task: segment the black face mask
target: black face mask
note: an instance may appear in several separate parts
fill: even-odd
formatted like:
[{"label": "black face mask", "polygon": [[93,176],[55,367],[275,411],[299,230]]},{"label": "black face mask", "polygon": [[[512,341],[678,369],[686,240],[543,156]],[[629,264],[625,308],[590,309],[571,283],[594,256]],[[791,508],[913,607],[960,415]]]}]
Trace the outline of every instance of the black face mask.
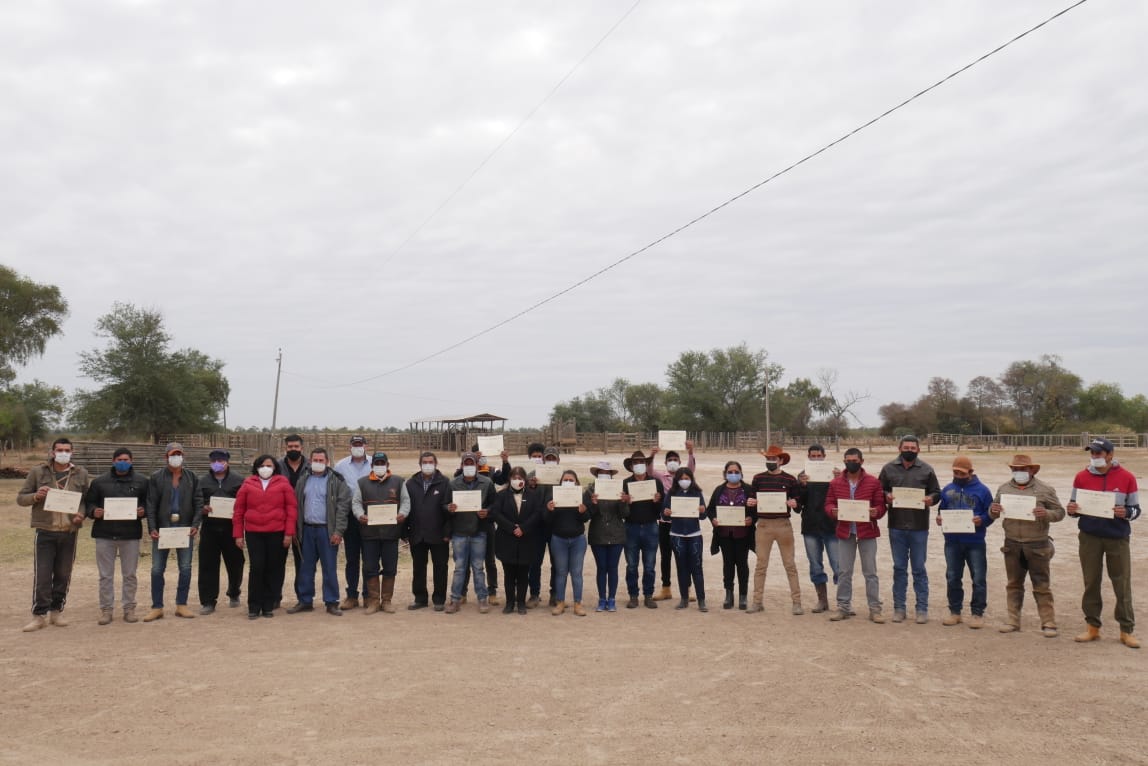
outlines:
[{"label": "black face mask", "polygon": [[917,453],[910,451],[902,451],[900,454],[901,459],[905,462],[913,463],[917,458]]},{"label": "black face mask", "polygon": [[781,465],[777,462],[768,462],[767,460],[766,464],[767,470],[771,472],[777,470]]},{"label": "black face mask", "polygon": [[856,473],[860,471],[861,467],[861,463],[857,462],[845,461],[845,467],[846,471],[850,473]]},{"label": "black face mask", "polygon": [[958,486],[966,486],[971,482],[971,477],[961,477],[953,476],[953,482]]},{"label": "black face mask", "polygon": [[302,452],[299,450],[287,450],[286,455],[287,459],[293,461],[299,461],[302,457]]}]

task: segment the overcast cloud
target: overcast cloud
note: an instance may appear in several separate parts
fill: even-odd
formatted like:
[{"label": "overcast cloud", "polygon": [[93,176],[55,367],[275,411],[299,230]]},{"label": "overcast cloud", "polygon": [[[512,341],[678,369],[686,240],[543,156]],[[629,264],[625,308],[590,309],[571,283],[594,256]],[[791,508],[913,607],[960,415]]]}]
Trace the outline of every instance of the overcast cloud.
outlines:
[{"label": "overcast cloud", "polygon": [[842,388],[873,393],[859,413],[872,426],[880,403],[916,399],[931,377],[996,376],[1009,362],[1054,352],[1087,381],[1117,381],[1129,395],[1148,392],[1144,300],[1148,206],[1148,10],[1141,0],[1093,0],[836,148],[604,276],[492,334],[409,370],[348,387],[451,345],[648,243],[858,125],[1068,4],[1068,0],[900,2],[643,2],[448,206],[400,250],[394,252],[623,14],[632,2],[277,2],[37,2],[0,5],[0,260],[38,281],[58,284],[72,307],[63,336],[21,374],[73,390],[95,385],[77,376],[77,353],[99,344],[90,329],[116,300],[161,309],[175,342],[224,360],[232,391],[228,425],[270,426],[277,347],[284,353],[278,425],[398,427],[419,416],[494,411],[518,426],[542,424],[554,403],[622,378],[663,383],[665,368],[682,351],[747,343],[786,368],[786,380],[837,367]]}]

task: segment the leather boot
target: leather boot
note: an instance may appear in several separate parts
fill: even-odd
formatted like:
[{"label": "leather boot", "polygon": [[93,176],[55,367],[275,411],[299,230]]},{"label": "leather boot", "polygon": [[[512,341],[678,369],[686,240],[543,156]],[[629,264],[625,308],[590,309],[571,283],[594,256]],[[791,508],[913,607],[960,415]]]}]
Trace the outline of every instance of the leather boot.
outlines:
[{"label": "leather boot", "polygon": [[380,578],[376,576],[365,579],[364,610],[365,614],[373,614],[379,611],[380,607]]},{"label": "leather boot", "polygon": [[339,605],[341,610],[350,610],[359,607],[360,603],[358,597],[352,597],[348,595]]},{"label": "leather boot", "polygon": [[556,601],[552,611],[552,615],[557,616],[561,615],[565,612],[566,606],[565,601]]},{"label": "leather boot", "polygon": [[177,605],[174,612],[177,617],[184,618],[195,618],[194,614],[187,605]]},{"label": "leather boot", "polygon": [[1088,625],[1085,631],[1075,637],[1075,641],[1083,643],[1099,640],[1101,637],[1099,628],[1094,626]]},{"label": "leather boot", "polygon": [[740,592],[738,602],[738,609],[743,611],[747,610],[747,592]]},{"label": "leather boot", "polygon": [[100,615],[98,622],[99,625],[107,625],[111,623],[113,619],[113,613],[112,609],[102,609]]},{"label": "leather boot", "polygon": [[660,591],[654,594],[653,600],[658,601],[672,599],[671,590],[669,586],[663,586]]},{"label": "leather boot", "polygon": [[732,609],[734,604],[733,589],[731,588],[725,588],[725,598],[723,602],[723,609]]},{"label": "leather boot", "polygon": [[577,616],[586,616],[587,614],[581,602],[576,600],[573,605],[573,613]]},{"label": "leather boot", "polygon": [[142,618],[144,622],[152,622],[156,620],[164,618],[164,610],[161,608],[153,608]]},{"label": "leather boot", "polygon": [[821,583],[815,585],[817,597],[817,601],[811,611],[816,614],[818,613],[822,613],[828,610],[827,589],[827,583]]},{"label": "leather boot", "polygon": [[393,598],[395,582],[395,577],[385,577],[381,577],[380,588],[381,610],[385,613],[395,613],[395,608],[393,602]]},{"label": "leather boot", "polygon": [[1140,644],[1139,640],[1135,638],[1133,634],[1121,631],[1119,640],[1124,645],[1129,648],[1137,649],[1140,648]]}]

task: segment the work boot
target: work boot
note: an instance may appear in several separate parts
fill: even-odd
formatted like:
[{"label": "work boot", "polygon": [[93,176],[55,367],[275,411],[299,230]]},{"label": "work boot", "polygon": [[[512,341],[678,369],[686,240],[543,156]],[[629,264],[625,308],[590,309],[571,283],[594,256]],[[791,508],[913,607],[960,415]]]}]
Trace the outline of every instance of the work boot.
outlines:
[{"label": "work boot", "polygon": [[892,619],[892,623],[903,623],[906,619],[906,610],[902,609],[895,609]]},{"label": "work boot", "polygon": [[626,608],[631,609],[636,609],[639,605],[639,598],[636,596],[630,596],[627,602]]},{"label": "work boot", "polygon": [[658,608],[657,601],[652,597],[648,596],[644,598],[644,606],[647,608],[654,609]]},{"label": "work boot", "polygon": [[1121,630],[1119,641],[1128,648],[1136,649],[1140,648],[1140,642],[1136,639],[1132,633],[1127,633]]},{"label": "work boot", "polygon": [[883,624],[887,621],[883,614],[880,610],[870,610],[869,618],[872,623],[879,624]]},{"label": "work boot", "polygon": [[942,620],[942,625],[947,627],[957,625],[961,623],[962,619],[960,614],[950,613]]},{"label": "work boot", "polygon": [[671,590],[669,586],[663,586],[653,597],[654,601],[668,600],[672,597]]},{"label": "work boot", "polygon": [[33,632],[42,629],[47,625],[47,621],[44,615],[34,615],[32,620],[22,628],[23,632]]},{"label": "work boot", "polygon": [[915,620],[916,624],[921,625],[927,624],[929,620],[927,612],[917,611]]},{"label": "work boot", "polygon": [[113,620],[113,609],[102,609],[100,615],[98,622],[98,625],[109,625]]},{"label": "work boot", "polygon": [[195,618],[194,614],[187,605],[177,605],[175,609],[175,616],[182,618]]},{"label": "work boot", "polygon": [[799,616],[804,614],[804,610],[802,605],[800,601],[794,601],[791,608],[791,614],[795,616]]},{"label": "work boot", "polygon": [[340,610],[350,610],[359,607],[360,603],[358,598],[348,595],[339,605]]},{"label": "work boot", "polygon": [[675,608],[679,610],[687,609],[689,605],[689,601],[688,597],[682,597],[679,602]]},{"label": "work boot", "polygon": [[459,610],[461,601],[452,598],[445,606],[445,613],[450,614],[456,614]]},{"label": "work boot", "polygon": [[380,608],[380,578],[376,576],[365,579],[364,608],[364,612],[369,615],[378,612]]},{"label": "work boot", "polygon": [[580,601],[575,601],[573,605],[573,613],[577,616],[585,616],[588,615]]},{"label": "work boot", "polygon": [[137,623],[140,619],[136,616],[134,608],[125,608],[123,611],[123,621],[128,624]]},{"label": "work boot", "polygon": [[[341,607],[335,603],[325,605],[325,610],[328,615],[341,617],[343,614]],[[271,616],[271,614],[265,612],[263,616],[267,617]]]},{"label": "work boot", "polygon": [[503,602],[498,596],[497,592],[491,591],[489,594],[487,601],[490,606],[500,606]]},{"label": "work boot", "polygon": [[164,610],[161,608],[152,608],[142,619],[143,622],[150,622],[164,618]]},{"label": "work boot", "polygon": [[732,609],[734,604],[733,588],[725,588],[725,598],[722,605],[723,609]]},{"label": "work boot", "polygon": [[850,610],[839,607],[830,617],[830,621],[843,621],[850,618],[854,615]]},{"label": "work boot", "polygon": [[701,612],[708,612],[708,608],[704,598],[697,599],[698,610]]},{"label": "work boot", "polygon": [[[502,614],[513,614],[516,610],[515,605],[513,601],[508,600],[502,610]],[[524,610],[526,608],[523,606]]]},{"label": "work boot", "polygon": [[479,599],[478,604],[478,612],[481,614],[485,614],[489,612],[490,604],[489,598],[484,599]]},{"label": "work boot", "polygon": [[565,612],[566,606],[565,601],[556,601],[552,610],[552,615],[557,616],[561,615]]},{"label": "work boot", "polygon": [[468,603],[468,594],[464,593],[460,599],[459,602],[459,606],[464,605]]},{"label": "work boot", "polygon": [[310,612],[314,610],[313,604],[309,603],[297,602],[296,604],[286,610],[286,614],[292,615],[305,612]]},{"label": "work boot", "polygon": [[970,629],[981,629],[984,625],[984,620],[982,615],[973,614],[968,618],[967,624]]},{"label": "work boot", "polygon": [[380,583],[380,587],[381,611],[385,613],[395,613],[395,607],[393,603],[393,599],[395,582],[395,577],[382,576]]},{"label": "work boot", "polygon": [[49,611],[48,618],[49,616],[49,623],[58,627],[64,627],[68,625],[68,623],[61,611]]},{"label": "work boot", "polygon": [[828,610],[827,587],[826,583],[815,584],[817,597],[817,601],[815,605],[812,609],[812,613],[817,614],[822,613]]},{"label": "work boot", "polygon": [[747,610],[747,595],[744,591],[739,593],[738,609],[743,611]]},{"label": "work boot", "polygon": [[1101,637],[1099,627],[1087,625],[1085,631],[1074,638],[1075,642],[1081,643],[1099,640]]},{"label": "work boot", "polygon": [[764,611],[763,604],[759,602],[755,602],[746,609],[747,614],[753,614],[758,613]]},{"label": "work boot", "polygon": [[529,609],[533,609],[539,607],[541,602],[540,597],[536,595],[537,596],[531,596],[526,602],[526,607]]}]

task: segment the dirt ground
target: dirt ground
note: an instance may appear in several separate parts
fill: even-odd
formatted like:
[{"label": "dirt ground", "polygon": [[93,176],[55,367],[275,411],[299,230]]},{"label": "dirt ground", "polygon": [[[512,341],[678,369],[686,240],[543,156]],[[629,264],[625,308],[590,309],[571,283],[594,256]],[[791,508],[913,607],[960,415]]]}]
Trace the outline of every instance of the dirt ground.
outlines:
[{"label": "dirt ground", "polygon": [[[934,529],[928,559],[932,607],[930,624],[874,625],[860,618],[837,624],[807,612],[814,598],[799,534],[797,560],[807,614],[789,615],[786,577],[775,553],[767,580],[765,614],[722,611],[720,557],[705,557],[705,574],[711,612],[627,609],[580,618],[536,609],[526,616],[476,613],[473,602],[456,615],[408,611],[410,560],[400,563],[397,614],[366,616],[358,609],[336,619],[320,612],[248,622],[244,609],[222,609],[213,616],[130,625],[97,626],[97,581],[91,537],[85,528],[66,614],[72,625],[22,634],[31,609],[32,532],[14,498],[19,481],[0,481],[0,716],[3,738],[0,763],[367,763],[513,762],[556,763],[1145,763],[1143,697],[1148,681],[1148,650],[1132,651],[1119,644],[1107,585],[1103,642],[1075,644],[1071,637],[1083,627],[1075,521],[1054,525],[1053,585],[1062,637],[1041,638],[1031,597],[1026,603],[1022,633],[1003,636],[996,631],[1005,610],[1000,525],[989,528],[989,624],[985,630],[941,626],[945,599],[942,536]],[[1042,474],[1066,500],[1072,474],[1087,462],[1083,452],[1038,453]],[[1148,531],[1134,523],[1133,552],[1135,609],[1148,616]],[[1007,479],[1007,454],[973,454],[979,476],[993,488]],[[714,486],[727,455],[699,455],[699,481],[707,491]],[[883,538],[878,557],[883,601],[891,612],[891,556]],[[1118,454],[1141,477],[1148,475],[1148,453]],[[925,454],[944,484],[953,453]],[[583,474],[601,455],[571,455],[562,460]],[[586,556],[586,602],[596,602],[593,559]],[[147,607],[149,558],[140,564],[139,604]],[[747,475],[765,469],[760,457],[741,456]],[[866,465],[876,472],[892,453],[872,455]],[[396,471],[414,471],[414,457],[395,462]],[[169,603],[175,582],[173,560],[168,571]],[[864,592],[860,571],[855,573],[855,595]]]}]

